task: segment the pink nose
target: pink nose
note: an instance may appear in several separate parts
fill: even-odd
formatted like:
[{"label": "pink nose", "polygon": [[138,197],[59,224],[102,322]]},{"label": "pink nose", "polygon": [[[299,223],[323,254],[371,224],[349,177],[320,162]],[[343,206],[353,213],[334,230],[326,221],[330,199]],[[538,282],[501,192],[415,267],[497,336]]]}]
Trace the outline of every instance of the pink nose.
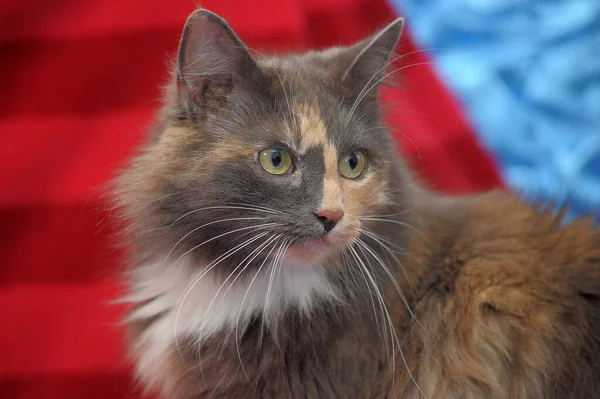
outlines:
[{"label": "pink nose", "polygon": [[318,219],[323,225],[326,233],[327,233],[333,229],[338,221],[344,216],[344,212],[340,209],[324,209],[315,213]]},{"label": "pink nose", "polygon": [[337,222],[338,221],[344,216],[344,212],[340,209],[324,209],[314,213],[320,218],[324,218],[328,220]]}]

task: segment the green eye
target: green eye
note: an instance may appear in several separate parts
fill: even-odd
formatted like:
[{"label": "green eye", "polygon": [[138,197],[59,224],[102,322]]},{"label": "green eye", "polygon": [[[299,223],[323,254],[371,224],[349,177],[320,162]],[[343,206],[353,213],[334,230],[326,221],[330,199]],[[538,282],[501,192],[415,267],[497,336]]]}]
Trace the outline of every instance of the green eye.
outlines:
[{"label": "green eye", "polygon": [[264,150],[259,153],[259,161],[263,169],[269,173],[277,175],[283,174],[290,171],[292,167],[292,157],[289,152],[283,149],[279,148],[269,148]]},{"label": "green eye", "polygon": [[356,151],[342,158],[339,165],[340,172],[343,177],[351,179],[355,179],[361,176],[364,171],[366,167],[366,157],[364,153],[360,151]]}]

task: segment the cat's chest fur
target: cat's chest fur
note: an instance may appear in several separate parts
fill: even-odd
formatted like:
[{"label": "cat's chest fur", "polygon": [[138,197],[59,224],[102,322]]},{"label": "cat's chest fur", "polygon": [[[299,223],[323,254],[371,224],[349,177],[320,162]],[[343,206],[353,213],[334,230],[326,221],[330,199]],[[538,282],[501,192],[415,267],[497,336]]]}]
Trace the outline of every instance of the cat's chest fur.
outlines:
[{"label": "cat's chest fur", "polygon": [[185,385],[185,391],[170,397],[283,397],[353,397],[373,397],[383,381],[378,375],[386,360],[382,350],[373,339],[379,339],[371,308],[360,305],[348,308],[348,301],[330,280],[324,267],[283,263],[274,271],[255,272],[234,282],[234,277],[224,280],[202,272],[202,267],[173,267],[154,261],[138,268],[134,274],[131,293],[128,299],[137,304],[129,319],[135,336],[134,347],[137,359],[137,374],[150,386],[161,387],[171,395]]},{"label": "cat's chest fur", "polygon": [[[379,337],[367,321],[373,321],[369,315],[351,314],[335,306],[327,308],[315,309],[308,318],[292,310],[284,313],[274,328],[269,331],[263,329],[261,316],[256,317],[238,336],[225,332],[218,333],[200,346],[190,341],[180,342],[183,355],[175,353],[173,360],[186,371],[181,374],[181,397],[206,398],[242,397],[247,398],[350,398],[354,397],[369,398],[383,397],[383,392],[388,389],[387,380],[381,377],[381,369],[389,367],[384,354],[375,341]],[[176,387],[172,392],[179,395]]]}]

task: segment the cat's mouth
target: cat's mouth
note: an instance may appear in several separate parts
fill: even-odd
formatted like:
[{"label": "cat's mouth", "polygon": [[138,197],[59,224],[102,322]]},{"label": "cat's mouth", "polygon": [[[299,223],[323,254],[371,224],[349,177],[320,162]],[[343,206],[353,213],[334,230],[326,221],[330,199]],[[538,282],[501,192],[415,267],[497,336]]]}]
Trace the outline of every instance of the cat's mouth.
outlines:
[{"label": "cat's mouth", "polygon": [[328,234],[320,237],[298,242],[288,247],[284,258],[286,258],[294,263],[311,263],[309,264],[319,263],[330,255],[335,252],[338,246],[332,236]]},{"label": "cat's mouth", "polygon": [[329,241],[328,236],[323,236],[316,239],[314,239],[298,244],[313,248],[322,248],[327,246],[330,244]]}]

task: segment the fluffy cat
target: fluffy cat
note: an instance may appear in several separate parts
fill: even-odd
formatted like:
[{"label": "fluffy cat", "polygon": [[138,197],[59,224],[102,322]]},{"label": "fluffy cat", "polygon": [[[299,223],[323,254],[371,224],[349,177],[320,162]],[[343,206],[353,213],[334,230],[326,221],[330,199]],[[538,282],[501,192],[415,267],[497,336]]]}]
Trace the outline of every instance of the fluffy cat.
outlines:
[{"label": "fluffy cat", "polygon": [[119,200],[127,220],[133,258],[127,277],[131,350],[142,385],[166,398],[593,398],[600,396],[600,234],[584,220],[562,226],[559,218],[524,204],[507,193],[497,192],[466,198],[443,198],[421,187],[395,152],[391,136],[380,126],[377,90],[403,27],[400,19],[356,45],[271,58],[252,54],[221,18],[203,9],[189,16],[182,35],[172,84],[168,87],[165,103],[149,141],[119,180]]}]

